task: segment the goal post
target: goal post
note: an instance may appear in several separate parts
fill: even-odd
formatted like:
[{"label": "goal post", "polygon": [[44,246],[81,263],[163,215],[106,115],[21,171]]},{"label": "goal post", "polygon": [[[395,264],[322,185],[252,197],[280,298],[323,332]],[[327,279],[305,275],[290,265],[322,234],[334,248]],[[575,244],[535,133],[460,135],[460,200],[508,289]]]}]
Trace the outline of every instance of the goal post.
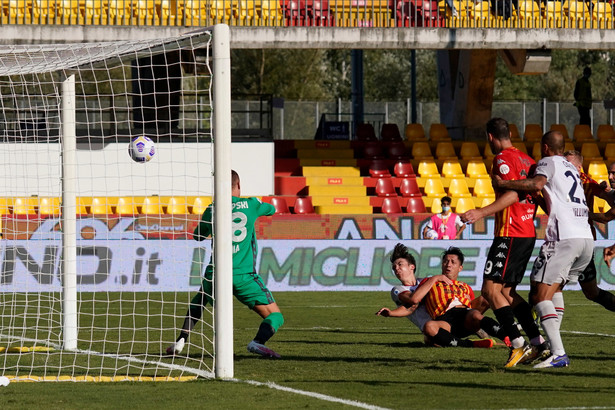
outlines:
[{"label": "goal post", "polygon": [[[232,279],[230,54],[228,26],[220,25],[172,38],[131,41],[6,46],[0,53],[0,164],[4,178],[0,182],[0,212],[2,236],[0,243],[0,374],[16,380],[184,380],[196,377],[233,378],[233,318]],[[210,257],[214,267],[213,290],[206,307],[180,355],[166,355],[166,349],[179,334],[192,299],[201,285]],[[127,152],[131,140],[141,135],[153,139],[156,152],[148,162],[136,163]],[[213,241],[194,242],[191,235],[207,206],[214,203]]]}]

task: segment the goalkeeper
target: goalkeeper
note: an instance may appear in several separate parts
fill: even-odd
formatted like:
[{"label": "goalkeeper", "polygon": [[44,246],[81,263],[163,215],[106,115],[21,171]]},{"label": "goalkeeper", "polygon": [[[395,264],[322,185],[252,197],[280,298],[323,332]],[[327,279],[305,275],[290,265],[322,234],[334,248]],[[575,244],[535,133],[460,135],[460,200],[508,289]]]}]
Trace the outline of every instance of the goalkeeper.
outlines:
[{"label": "goalkeeper", "polygon": [[[231,172],[233,219],[233,293],[239,301],[253,310],[263,318],[256,335],[247,347],[248,351],[269,358],[280,358],[280,355],[265,345],[283,323],[283,316],[271,293],[265,285],[262,279],[255,271],[257,243],[255,231],[255,222],[258,217],[275,214],[275,209],[273,205],[265,203],[254,197],[246,198],[240,198],[240,178],[236,171]],[[208,302],[213,305],[212,294],[212,285],[213,267],[211,261],[208,266],[200,289],[192,300],[180,333],[175,343],[167,349],[167,354],[179,354],[183,349],[188,338],[190,331],[201,317],[203,309]],[[202,241],[212,235],[212,204],[205,211],[193,234],[195,240]]]}]

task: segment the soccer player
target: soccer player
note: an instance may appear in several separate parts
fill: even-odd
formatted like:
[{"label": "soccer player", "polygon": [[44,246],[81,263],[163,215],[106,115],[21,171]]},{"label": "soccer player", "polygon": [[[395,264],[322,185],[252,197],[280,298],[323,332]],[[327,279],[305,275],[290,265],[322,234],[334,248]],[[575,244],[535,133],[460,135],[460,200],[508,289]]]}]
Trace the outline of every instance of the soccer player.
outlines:
[{"label": "soccer player", "polygon": [[[496,201],[483,208],[468,211],[460,216],[463,222],[471,223],[495,213],[495,237],[488,253],[483,275],[482,294],[488,301],[498,321],[502,326],[512,345],[506,367],[512,367],[519,363],[527,363],[548,354],[548,348],[533,317],[531,306],[517,293],[516,288],[521,281],[534,248],[536,237],[533,219],[535,211],[535,205],[528,194],[520,194],[513,190],[496,190]],[[535,164],[534,160],[513,146],[507,121],[501,118],[492,118],[486,125],[487,137],[491,148],[495,155],[492,168],[492,178],[499,177],[505,180],[518,180],[526,178]],[[530,340],[531,346],[526,344],[515,322],[515,317]]]},{"label": "soccer player", "polygon": [[[409,252],[405,245],[398,243],[395,247],[393,252],[390,258],[393,272],[401,284],[392,288],[391,293],[391,298],[397,306],[393,311],[385,307],[380,309],[376,314],[385,317],[407,317],[423,333],[425,326],[431,319],[423,303],[410,305],[410,297],[419,285],[415,276],[416,266],[416,262],[413,256]],[[459,346],[464,347],[493,347],[493,340],[487,339],[470,341],[457,339],[455,343]]]},{"label": "soccer player", "polygon": [[[255,270],[255,264],[257,245],[254,225],[257,218],[261,216],[272,215],[276,212],[273,205],[261,202],[258,198],[241,198],[240,178],[236,171],[231,172],[233,219],[233,294],[239,301],[253,310],[263,318],[256,335],[247,347],[248,351],[268,358],[280,358],[279,354],[264,345],[272,337],[283,323],[283,316],[271,293],[266,287],[261,278]],[[191,330],[202,315],[202,311],[207,303],[213,304],[212,296],[212,285],[213,267],[210,260],[200,289],[192,300],[181,331],[175,343],[167,349],[167,354],[179,354],[183,349]],[[204,212],[200,222],[195,229],[193,236],[196,241],[203,241],[212,234],[212,204]]]},{"label": "soccer player", "polygon": [[560,322],[553,299],[554,294],[570,281],[575,281],[585,269],[593,257],[594,242],[591,230],[587,220],[589,213],[579,173],[576,167],[563,157],[564,147],[564,138],[560,132],[549,131],[541,139],[542,158],[538,163],[533,177],[517,181],[503,180],[496,175],[493,181],[494,187],[532,192],[542,191],[549,217],[545,233],[545,241],[534,263],[531,275],[531,298],[544,330],[549,340],[551,348],[551,355],[533,367],[537,368],[566,367],[570,362],[564,348],[560,333]]},{"label": "soccer player", "polygon": [[[418,306],[424,301],[425,307],[432,320],[425,323],[423,333],[431,339],[434,344],[443,347],[475,347],[474,343],[464,338],[483,329],[489,335],[504,339],[499,325],[494,319],[484,316],[477,310],[473,308],[472,301],[478,301],[469,285],[457,280],[459,272],[463,269],[464,256],[460,249],[455,247],[450,247],[442,255],[442,274],[425,279],[409,297],[407,306]],[[492,347],[492,340],[489,344],[481,347]]]},{"label": "soccer player", "polygon": [[[596,279],[597,273],[593,257],[587,267],[579,277],[579,283],[586,298],[601,305],[610,311],[615,311],[615,295],[598,287]],[[605,199],[613,209],[615,205],[610,195],[606,193],[605,187],[592,179],[588,175],[583,172],[583,157],[579,151],[573,150],[564,152],[564,157],[577,168],[579,172],[589,210],[593,210],[595,196]],[[561,309],[557,309],[558,305],[557,300],[562,295],[554,294],[554,303],[559,314],[563,317],[563,297],[561,301]],[[596,239],[595,228],[590,218],[589,222],[594,240]]]}]

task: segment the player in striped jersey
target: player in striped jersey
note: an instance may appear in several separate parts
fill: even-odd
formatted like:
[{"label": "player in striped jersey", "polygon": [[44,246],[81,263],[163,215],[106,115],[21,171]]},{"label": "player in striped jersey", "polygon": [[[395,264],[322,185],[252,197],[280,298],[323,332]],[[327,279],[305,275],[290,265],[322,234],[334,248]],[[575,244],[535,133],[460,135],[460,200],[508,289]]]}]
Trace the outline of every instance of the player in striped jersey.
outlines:
[{"label": "player in striped jersey", "polygon": [[[461,215],[462,222],[472,223],[487,216],[495,214],[495,237],[488,253],[483,275],[482,294],[488,301],[498,321],[502,326],[512,345],[509,357],[505,366],[512,367],[519,363],[525,363],[548,354],[548,347],[541,335],[538,327],[534,321],[531,307],[515,290],[523,277],[535,244],[535,230],[533,221],[535,206],[529,194],[522,194],[512,190],[496,190],[496,201],[483,208],[469,211]],[[507,121],[501,118],[492,118],[486,125],[487,138],[492,150],[496,155],[493,160],[492,171],[492,178],[498,177],[504,180],[518,180],[526,178],[535,164],[533,159],[513,146],[510,138],[511,134]],[[515,322],[515,317],[530,340],[531,346],[527,345]]]}]

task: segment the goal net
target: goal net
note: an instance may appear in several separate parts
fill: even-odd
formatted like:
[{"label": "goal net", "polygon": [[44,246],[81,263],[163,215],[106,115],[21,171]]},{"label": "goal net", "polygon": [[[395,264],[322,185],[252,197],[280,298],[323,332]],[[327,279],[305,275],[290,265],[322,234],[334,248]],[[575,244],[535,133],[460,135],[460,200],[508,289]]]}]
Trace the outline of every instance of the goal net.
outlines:
[{"label": "goal net", "polygon": [[[195,242],[191,235],[204,210],[213,201],[230,209],[230,124],[230,87],[228,27],[223,25],[174,38],[96,43],[6,46],[0,52],[0,214],[2,238],[0,252],[0,375],[19,380],[182,380],[195,377],[232,377],[232,335],[219,328],[221,321],[232,327],[232,316],[217,318],[211,305],[206,306],[181,355],[166,355],[166,348],[175,341],[193,295],[197,292],[212,253],[209,241]],[[215,270],[229,268],[230,214],[215,209]],[[148,162],[135,162],[127,151],[133,137],[149,136],[156,150]],[[215,288],[217,310],[228,304],[230,288],[223,279]]]}]

